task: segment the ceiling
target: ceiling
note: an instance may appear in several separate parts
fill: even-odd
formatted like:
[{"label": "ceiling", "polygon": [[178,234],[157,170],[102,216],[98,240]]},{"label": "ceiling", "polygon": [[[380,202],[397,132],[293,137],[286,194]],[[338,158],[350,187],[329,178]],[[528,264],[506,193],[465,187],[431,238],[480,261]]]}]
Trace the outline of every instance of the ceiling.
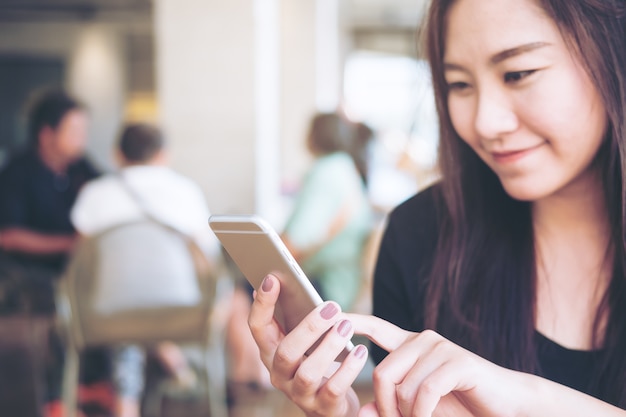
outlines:
[{"label": "ceiling", "polygon": [[358,27],[368,26],[381,27],[409,27],[414,28],[418,23],[420,19],[427,0],[344,0],[353,26]]},{"label": "ceiling", "polygon": [[8,21],[21,20],[44,20],[91,19],[103,16],[113,15],[120,16],[133,16],[139,14],[145,14],[152,10],[152,0],[0,0],[0,20]]},{"label": "ceiling", "polygon": [[[0,0],[0,20],[6,21],[23,20],[87,19],[100,18],[108,16],[134,16],[149,13],[152,9],[152,0]],[[425,0],[338,0],[345,9],[351,25],[358,27],[413,27],[417,24],[422,6]],[[303,1],[301,0],[282,0],[286,1]]]}]

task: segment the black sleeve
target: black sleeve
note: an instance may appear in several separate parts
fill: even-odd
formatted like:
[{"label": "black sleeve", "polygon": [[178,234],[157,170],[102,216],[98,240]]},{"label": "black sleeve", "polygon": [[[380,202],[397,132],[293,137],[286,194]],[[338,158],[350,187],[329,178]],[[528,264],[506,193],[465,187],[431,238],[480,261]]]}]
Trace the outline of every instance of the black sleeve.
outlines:
[{"label": "black sleeve", "polygon": [[[437,241],[437,214],[435,207],[432,188],[429,188],[403,203],[390,213],[381,244],[374,274],[373,293],[373,314],[407,330],[420,331],[424,329],[423,310],[424,293]],[[388,353],[372,343],[370,349],[373,360],[378,364]]]}]

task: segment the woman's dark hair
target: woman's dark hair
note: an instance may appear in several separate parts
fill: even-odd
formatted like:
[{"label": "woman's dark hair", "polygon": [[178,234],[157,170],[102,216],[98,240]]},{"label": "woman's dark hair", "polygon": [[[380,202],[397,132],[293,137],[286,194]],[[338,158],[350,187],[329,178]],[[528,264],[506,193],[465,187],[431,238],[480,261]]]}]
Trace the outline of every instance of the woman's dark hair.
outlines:
[{"label": "woman's dark hair", "polygon": [[146,124],[130,124],[123,129],[119,139],[118,146],[121,153],[126,160],[131,163],[144,163],[151,160],[155,155],[163,149],[164,145],[163,135],[159,129],[153,126]]},{"label": "woman's dark hair", "polygon": [[[441,232],[428,286],[425,307],[425,324],[489,359],[508,368],[541,374],[535,350],[536,264],[531,209],[530,203],[515,200],[506,193],[496,175],[457,134],[452,125],[447,105],[447,87],[443,74],[443,63],[447,15],[454,0],[432,0],[424,32],[426,39],[426,51],[431,68],[440,128],[439,163],[443,178],[438,201],[441,206]],[[594,162],[602,174],[602,184],[612,233],[610,251],[613,261],[613,275],[596,315],[594,326],[594,347],[604,349],[605,357],[590,382],[589,390],[610,403],[626,406],[626,221],[626,189],[624,179],[626,159],[626,4],[623,0],[538,0],[537,4],[555,21],[571,50],[579,56],[603,100],[609,120],[605,140]],[[606,329],[599,326],[602,318],[607,318]]]},{"label": "woman's dark hair", "polygon": [[67,113],[73,110],[84,110],[84,106],[78,101],[63,91],[57,90],[52,90],[44,93],[38,98],[30,110],[29,119],[29,138],[31,145],[36,146],[39,141],[39,134],[44,127],[49,127],[56,130]]},{"label": "woman's dark hair", "polygon": [[370,142],[374,139],[374,131],[366,124],[362,122],[355,123],[355,133],[352,147],[351,154],[360,176],[365,186],[368,185],[369,161],[368,154]]},{"label": "woman's dark hair", "polygon": [[366,125],[362,123],[354,123],[339,113],[319,113],[312,118],[309,129],[308,144],[309,148],[314,154],[325,155],[335,152],[346,152],[351,156],[359,174],[366,185],[367,180],[367,160],[366,149],[369,142],[373,136],[373,131]]},{"label": "woman's dark hair", "polygon": [[347,152],[351,149],[354,135],[354,127],[351,122],[341,115],[337,113],[321,113],[314,116],[310,123],[308,140],[309,148],[315,153],[324,155],[339,151]]}]

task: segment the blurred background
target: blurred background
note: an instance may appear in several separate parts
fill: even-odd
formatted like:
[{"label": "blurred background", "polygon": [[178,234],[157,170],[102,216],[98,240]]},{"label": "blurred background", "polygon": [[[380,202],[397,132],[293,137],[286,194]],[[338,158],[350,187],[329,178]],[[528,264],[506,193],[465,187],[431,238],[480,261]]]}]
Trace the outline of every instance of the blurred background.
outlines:
[{"label": "blurred background", "polygon": [[[0,169],[28,144],[28,110],[43,89],[62,88],[85,104],[89,114],[88,155],[101,171],[116,171],[113,149],[122,127],[129,122],[147,122],[159,126],[166,136],[173,169],[198,183],[212,213],[231,214],[257,213],[266,218],[278,231],[284,229],[306,174],[315,161],[306,144],[311,117],[320,112],[340,112],[375,132],[367,150],[367,197],[380,224],[389,210],[436,179],[437,124],[427,64],[419,58],[416,34],[427,0],[0,0]],[[41,380],[41,364],[26,369],[27,361],[14,361],[1,346],[18,334],[9,328],[13,315],[0,323],[4,336],[0,337],[2,389],[6,394],[3,401],[16,396],[32,402],[26,394]],[[253,408],[262,415],[300,415],[291,404],[275,393],[264,398],[269,408]],[[364,289],[369,289],[378,236],[375,232],[364,250]],[[43,341],[15,342],[19,352],[45,350]],[[15,327],[33,335],[36,322],[26,313],[27,324],[16,320]],[[230,416],[253,415],[249,408],[230,408]],[[363,397],[371,398],[370,381],[366,373]],[[13,382],[30,373],[34,382],[20,384]],[[197,415],[187,412],[162,412],[158,415]],[[367,312],[369,296],[357,311]],[[226,307],[217,302],[211,310],[219,312]],[[42,335],[51,327],[44,320]],[[245,313],[241,327],[247,330]],[[48,411],[45,416],[64,416]],[[14,386],[15,395],[7,391]]]},{"label": "blurred background", "polygon": [[279,229],[290,211],[290,203],[311,160],[305,142],[309,120],[316,111],[343,110],[352,120],[367,123],[376,133],[370,152],[369,194],[374,206],[384,212],[433,180],[437,130],[428,72],[424,63],[416,58],[416,30],[424,5],[418,0],[45,0],[0,0],[0,165],[26,142],[25,112],[34,93],[43,87],[60,86],[87,104],[91,118],[88,153],[103,170],[114,169],[111,148],[124,121],[148,121],[161,125],[169,141],[175,169],[197,181],[205,193],[212,213],[259,213]]}]

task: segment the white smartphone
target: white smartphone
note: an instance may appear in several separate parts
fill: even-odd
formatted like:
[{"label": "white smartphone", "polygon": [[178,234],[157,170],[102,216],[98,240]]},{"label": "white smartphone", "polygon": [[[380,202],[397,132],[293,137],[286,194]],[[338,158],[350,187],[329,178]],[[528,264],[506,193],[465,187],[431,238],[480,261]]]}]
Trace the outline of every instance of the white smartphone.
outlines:
[{"label": "white smartphone", "polygon": [[[323,303],[322,299],[275,231],[268,223],[258,216],[254,215],[214,215],[209,218],[209,225],[229,255],[242,273],[254,288],[258,290],[264,278],[269,274],[275,275],[280,280],[281,288],[274,315],[278,323],[287,334],[301,322],[303,318],[319,304]],[[346,347],[336,360],[341,361],[354,346],[349,340]],[[316,347],[317,342],[309,351]]]}]

